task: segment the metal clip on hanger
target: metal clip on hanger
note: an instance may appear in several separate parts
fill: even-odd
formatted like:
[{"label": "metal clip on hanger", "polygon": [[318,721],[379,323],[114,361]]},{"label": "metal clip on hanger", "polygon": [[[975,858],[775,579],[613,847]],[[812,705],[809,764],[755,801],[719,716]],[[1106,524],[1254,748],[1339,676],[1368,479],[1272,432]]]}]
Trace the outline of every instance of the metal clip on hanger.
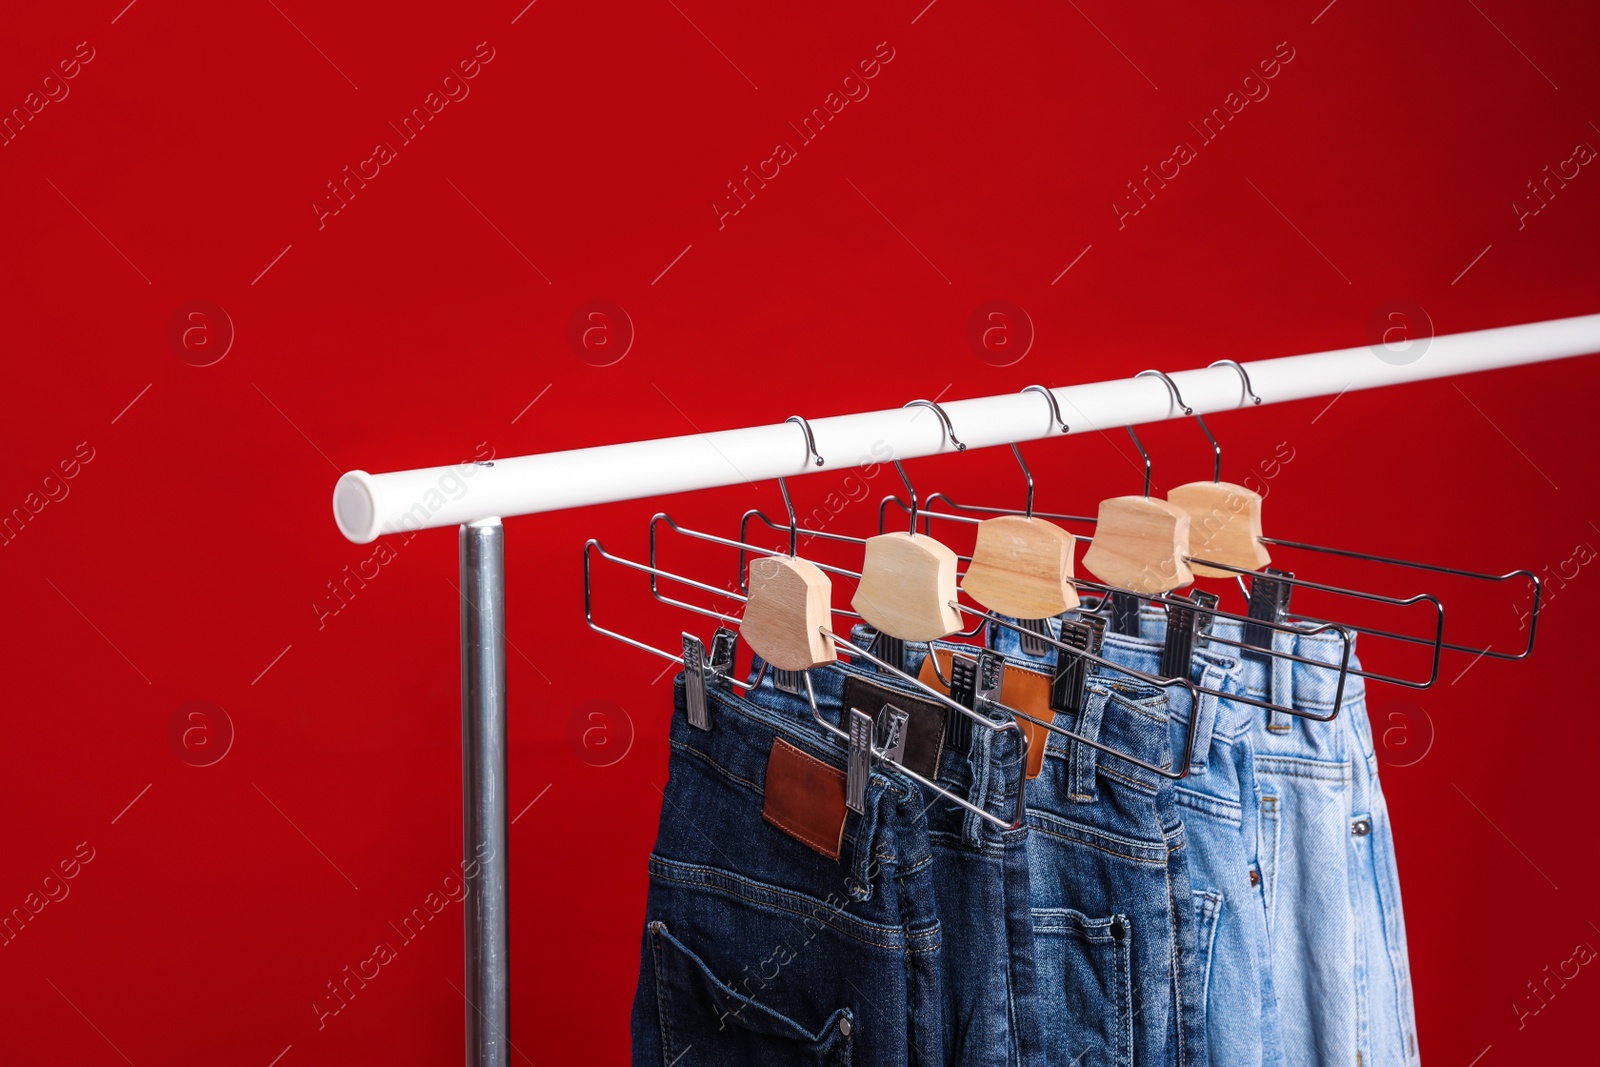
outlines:
[{"label": "metal clip on hanger", "polygon": [[[719,626],[708,658],[703,644],[685,632],[683,657],[596,624],[592,611],[591,549],[608,561],[708,592],[749,603],[748,597],[680,575],[608,553],[596,538],[587,541],[584,548],[586,622],[591,629],[630,646],[685,666],[686,701],[689,723],[697,728],[709,730],[707,689],[735,687],[747,691],[758,687],[764,675],[767,660],[754,679],[746,682],[733,677],[737,634]],[[894,737],[895,722],[890,723],[890,735],[879,747],[870,744],[871,718],[851,707],[847,730],[826,721],[816,702],[808,671],[800,671],[814,720],[829,733],[847,742],[855,769],[854,780],[847,774],[847,801],[857,812],[863,811],[865,784],[863,768],[869,773],[871,760],[883,760],[939,795],[1008,831],[1022,825],[1025,813],[1025,798],[1019,786],[1015,816],[1008,822],[899,763],[896,753],[903,750],[904,712],[893,712],[901,732],[898,740]],[[1015,720],[996,721],[962,705],[837,636],[824,625],[818,635],[831,646],[836,643],[917,687],[927,698],[943,704],[997,732],[1018,731],[1021,762],[1026,763],[1027,737]],[[734,617],[687,604],[694,611],[736,624]],[[867,719],[868,733],[861,733],[860,719]]]},{"label": "metal clip on hanger", "polygon": [[[974,715],[974,707],[986,703],[991,709],[1011,716],[1010,724],[1015,725],[1018,719],[1078,741],[1090,747],[1168,778],[1178,779],[1186,776],[1194,744],[1194,726],[1192,718],[1186,737],[1184,759],[1181,770],[1176,772],[1148,763],[1101,742],[998,702],[998,697],[985,696],[982,692],[975,693],[972,705],[925,686],[920,680],[905,672],[903,659],[884,654],[881,642],[875,642],[873,649],[863,649],[830,632],[830,636],[837,647],[842,648],[853,657],[857,656],[930,694],[938,702],[961,711],[966,717],[992,727],[992,721]],[[953,597],[947,606],[958,618],[964,613],[978,617],[977,625],[965,636],[976,636],[989,621],[1018,631],[1025,638],[1036,637],[1070,655],[1060,657],[1064,669],[1070,666],[1070,656],[1080,654],[1079,647],[1025,629],[1023,625],[988,612],[966,608]],[[1092,652],[1086,655],[1089,660],[1109,669],[1135,677],[1158,687],[1167,688],[1182,686],[1197,694],[1208,691],[1184,678],[1160,678],[1120,666]],[[666,520],[676,531],[692,537],[732,547],[742,547],[751,551],[763,551],[756,546],[678,527],[668,516],[658,515],[652,521],[652,546],[654,542],[654,525],[657,520]],[[956,688],[957,678],[945,678],[939,671],[937,654],[930,640],[927,645],[935,676],[948,688]],[[747,523],[753,516],[775,530],[783,529],[757,510],[747,511],[741,523],[741,539]],[[863,539],[837,534],[806,530],[808,536],[821,536],[852,543],[864,543]],[[947,740],[959,744],[965,729],[962,725],[950,726],[951,719],[947,719]],[[847,577],[861,577],[843,568],[825,567],[828,572]],[[825,724],[836,736],[848,740],[848,733],[830,724]],[[1265,705],[1289,714],[1302,714],[1291,708]],[[994,654],[988,649],[973,649],[975,655]],[[997,676],[1002,672],[991,669],[986,675]],[[1079,672],[1086,682],[1087,673],[1085,668]],[[820,718],[813,697],[813,712]],[[893,647],[903,651],[903,641]],[[724,595],[738,596],[726,591],[718,590]],[[809,673],[803,676],[809,686]],[[978,810],[970,805],[963,804],[971,810]],[[940,514],[940,518],[956,518]]]},{"label": "metal clip on hanger", "polygon": [[[1160,677],[1121,666],[1100,656],[1098,641],[1091,645],[1082,630],[1104,631],[1104,619],[1089,615],[1076,620],[1064,620],[1060,639],[1028,627],[1027,621],[1006,619],[987,611],[970,609],[953,600],[952,609],[979,619],[971,631],[963,631],[963,636],[975,636],[990,622],[1016,631],[1024,641],[1035,640],[1041,656],[1050,645],[1058,649],[1058,664],[1053,691],[1060,697],[1052,703],[1059,710],[1079,710],[1088,673],[1083,659],[1161,688],[1185,687],[1193,694],[1206,694],[1227,698],[1291,716],[1326,722],[1336,717],[1348,668],[1350,645],[1348,634],[1344,634],[1344,647],[1333,710],[1323,715],[1239,693],[1231,693],[1194,683],[1183,677]],[[1192,755],[1192,724],[1185,741],[1186,755],[1185,769],[1175,773],[1140,760],[1114,748],[1002,704],[1000,709],[1043,729],[1077,740],[1095,749],[1167,777],[1180,778],[1187,774],[1187,755]],[[1207,622],[1220,618],[1246,623],[1249,619],[1216,609],[1214,595],[1197,593],[1191,603],[1197,615],[1196,630],[1203,633]],[[1293,633],[1317,633],[1341,629],[1332,623],[1309,629],[1280,622],[1265,623],[1270,629]],[[886,663],[877,644],[870,653],[855,649],[876,665],[892,668],[900,677],[909,678],[901,669],[903,660]],[[753,517],[777,531],[784,528],[754,508],[741,521],[741,538]],[[945,677],[940,671],[932,642],[927,645],[936,678],[948,688],[954,688],[958,679]],[[1280,651],[1276,657],[1332,670],[1326,662]],[[807,535],[860,544],[864,539],[807,529]],[[1114,589],[1079,577],[1074,583],[1108,594]],[[945,513],[933,513],[928,517],[970,523],[981,520]],[[829,566],[830,573],[852,578],[853,572]],[[738,545],[724,539],[681,531],[725,544]],[[904,501],[892,496],[884,503],[894,502],[910,510]],[[1222,644],[1240,644],[1223,639],[1207,637]],[[1075,688],[1061,678],[1078,678]]]},{"label": "metal clip on hanger", "polygon": [[[664,578],[746,603],[740,631],[763,661],[761,672],[745,689],[757,686],[768,666],[773,668],[775,685],[795,693],[803,681],[815,720],[850,746],[847,802],[859,812],[864,801],[865,770],[874,758],[886,760],[934,792],[1008,830],[1020,826],[1025,808],[1020,793],[1015,819],[1009,823],[904,767],[899,758],[904,742],[905,713],[894,710],[885,723],[881,742],[875,749],[861,721],[872,722],[864,713],[852,708],[844,730],[825,721],[816,703],[808,670],[836,661],[835,644],[910,683],[929,698],[962,712],[960,716],[947,716],[946,722],[964,722],[969,735],[973,720],[995,730],[1017,729],[1025,764],[1028,737],[1012,719],[998,724],[986,715],[982,703],[958,704],[903,671],[903,659],[892,664],[836,636],[831,629],[831,586],[823,571],[858,577],[854,572],[809,563],[794,556],[800,528],[784,478],[778,479],[789,519],[790,557],[771,556],[758,546],[684,528],[665,513],[657,513],[650,522],[650,565],[608,557],[651,575],[652,594],[660,601],[727,622],[733,617],[660,594],[657,579]],[[674,531],[696,539],[759,554],[751,563],[748,596],[680,576],[656,566],[657,526],[663,521]],[[802,563],[822,578],[820,603],[817,586],[810,582],[803,588],[789,580],[775,581],[763,575],[762,564]],[[807,458],[816,457],[815,444],[804,418],[792,417],[806,434]],[[801,625],[810,627],[815,646],[807,645],[795,631]],[[621,635],[611,635],[659,655],[670,655]]]},{"label": "metal clip on hanger", "polygon": [[[1081,711],[1088,674],[1084,660],[1161,688],[1181,687],[1190,690],[1191,706],[1197,706],[1201,688],[1187,678],[1161,678],[1111,661],[1100,656],[1098,640],[1077,638],[1074,632],[1081,624],[1069,621],[1063,624],[1063,639],[1038,634],[1039,639],[1058,650],[1057,668],[1052,681],[1052,709],[1059,711]],[[1188,776],[1196,740],[1196,715],[1191,715],[1186,726],[1182,756],[1178,771],[1156,765],[1051,721],[1046,721],[1024,711],[1002,704],[994,704],[1000,710],[1049,732],[1058,734],[1168,779],[1179,780]],[[952,601],[952,608],[1022,634],[1026,632],[1018,622],[980,608],[971,608]],[[978,651],[1004,663],[1003,659],[988,649]],[[1086,625],[1095,630],[1101,624],[1099,619]],[[956,659],[952,656],[952,682]]]},{"label": "metal clip on hanger", "polygon": [[[1204,632],[1206,643],[1252,649],[1245,641],[1235,641],[1213,633],[1210,628],[1219,618],[1258,628],[1247,632],[1268,634],[1257,654],[1336,673],[1334,711],[1324,715],[1240,693],[1232,693],[1194,683],[1192,690],[1315,722],[1335,719],[1349,674],[1386,680],[1386,676],[1356,671],[1348,667],[1351,654],[1351,628],[1333,622],[1305,620],[1291,621],[1274,615],[1242,616],[1219,609],[1216,595],[1195,590],[1187,599],[1168,593],[1145,596],[1078,576],[1073,582],[1078,588],[1099,594],[1102,600],[1092,609],[1100,612],[1099,624],[1115,633],[1138,634],[1139,608],[1146,602],[1170,612],[1176,606],[1194,611],[1197,631]],[[1271,632],[1310,635],[1333,631],[1341,637],[1341,653],[1338,665],[1291,652],[1271,649]],[[980,612],[976,613],[1018,633],[1032,655],[1043,655],[1046,643],[1059,648],[1066,639],[1066,619],[1061,640],[1049,640],[1047,629],[1034,630],[1023,619],[1014,622]],[[1180,684],[1180,676],[1159,678],[1096,660],[1155,684]],[[923,518],[974,524],[978,519],[944,512],[925,512]],[[892,495],[883,501],[883,508],[892,503],[904,508],[905,502]],[[1260,584],[1270,579],[1260,574],[1254,580]],[[961,612],[975,614],[972,610],[960,605]],[[1077,540],[1092,543],[1092,538],[1081,536]],[[981,618],[977,630],[985,624]]]}]

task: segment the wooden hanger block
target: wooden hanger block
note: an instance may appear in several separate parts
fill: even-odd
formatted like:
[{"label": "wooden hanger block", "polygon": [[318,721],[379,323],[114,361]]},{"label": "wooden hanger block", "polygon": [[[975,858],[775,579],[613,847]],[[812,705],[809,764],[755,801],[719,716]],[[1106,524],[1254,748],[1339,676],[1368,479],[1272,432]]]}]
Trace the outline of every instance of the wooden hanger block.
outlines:
[{"label": "wooden hanger block", "polygon": [[[1260,540],[1262,533],[1262,499],[1260,495],[1240,485],[1222,482],[1195,482],[1176,487],[1168,493],[1168,501],[1183,509],[1190,517],[1190,556],[1249,570],[1258,570],[1270,563],[1270,555]],[[1209,577],[1233,578],[1233,572],[1191,563],[1192,573]]]},{"label": "wooden hanger block", "polygon": [[979,522],[973,558],[961,583],[961,588],[990,611],[1020,619],[1040,619],[1054,616],[1078,606],[1079,600],[1072,582],[1075,538],[1067,531],[1045,519],[1003,515]]},{"label": "wooden hanger block", "polygon": [[1188,512],[1165,500],[1139,496],[1109,498],[1100,504],[1096,531],[1084,563],[1103,583],[1146,595],[1171,591],[1191,584],[1194,576],[1184,558],[1191,554],[1189,548],[1190,518]]},{"label": "wooden hanger block", "polygon": [[950,635],[961,628],[961,615],[949,604],[957,600],[956,553],[930,536],[896,532],[871,537],[866,541],[862,576],[851,605],[871,626],[891,636],[910,641],[927,641]]},{"label": "wooden hanger block", "polygon": [[836,661],[833,639],[821,630],[831,628],[831,582],[826,574],[809,561],[793,557],[773,556],[753,558],[749,565],[749,596],[739,629],[754,651],[775,668],[789,671],[805,670]]}]

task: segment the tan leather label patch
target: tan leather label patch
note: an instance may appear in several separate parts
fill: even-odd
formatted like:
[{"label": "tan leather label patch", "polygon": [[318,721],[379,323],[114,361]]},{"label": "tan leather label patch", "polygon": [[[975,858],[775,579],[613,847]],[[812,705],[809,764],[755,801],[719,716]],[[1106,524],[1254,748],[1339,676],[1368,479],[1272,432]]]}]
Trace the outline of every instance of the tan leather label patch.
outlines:
[{"label": "tan leather label patch", "polygon": [[[1003,669],[1000,700],[1007,706],[1032,716],[1045,723],[1053,723],[1056,714],[1050,703],[1051,676],[1007,663]],[[1037,778],[1042,770],[1048,731],[1032,722],[1018,718],[1017,723],[1027,736],[1028,748],[1026,779]],[[937,691],[948,694],[948,687],[939,681],[932,659],[924,659],[919,674],[919,680]],[[950,677],[952,652],[945,649],[935,649],[939,670],[945,677]]]},{"label": "tan leather label patch", "polygon": [[811,756],[780,739],[775,739],[769,755],[764,792],[763,819],[830,859],[839,860],[847,810],[845,799],[845,772]]}]

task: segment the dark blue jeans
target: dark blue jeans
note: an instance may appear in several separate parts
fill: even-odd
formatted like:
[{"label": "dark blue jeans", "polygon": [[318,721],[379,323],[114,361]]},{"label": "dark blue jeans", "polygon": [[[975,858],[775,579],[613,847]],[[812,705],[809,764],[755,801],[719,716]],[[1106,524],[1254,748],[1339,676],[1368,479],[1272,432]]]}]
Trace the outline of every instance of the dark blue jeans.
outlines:
[{"label": "dark blue jeans", "polygon": [[[842,811],[844,748],[793,715],[716,690],[709,693],[709,732],[687,725],[682,675],[676,681],[669,770],[658,837],[651,858],[640,976],[632,1015],[633,1063],[683,1067],[710,1065],[931,1064],[944,1063],[940,987],[940,926],[934,903],[935,880],[921,790],[905,776],[874,770],[866,794],[866,814]],[[785,831],[768,801],[768,772],[780,755],[841,812],[831,836],[814,825]],[[837,777],[838,798],[825,795]],[[784,809],[807,817],[804,806]]]},{"label": "dark blue jeans", "polygon": [[[931,853],[935,903],[941,930],[941,1009],[944,1063],[990,1067],[1015,1067],[1038,1064],[1042,1038],[1035,995],[1025,826],[1007,832],[918,785]],[[904,761],[916,772],[1008,821],[1016,811],[1021,772],[1017,732],[994,733],[974,723],[971,753],[960,753],[944,744],[946,714],[959,714],[918,695],[918,690],[892,676],[845,664],[809,672],[819,708],[836,725],[846,704],[875,716],[886,702],[909,715]],[[770,672],[750,698],[794,720],[812,721],[808,699],[774,689]],[[908,657],[907,666],[914,674],[920,664]],[[856,634],[857,643],[870,642],[870,635]]]}]

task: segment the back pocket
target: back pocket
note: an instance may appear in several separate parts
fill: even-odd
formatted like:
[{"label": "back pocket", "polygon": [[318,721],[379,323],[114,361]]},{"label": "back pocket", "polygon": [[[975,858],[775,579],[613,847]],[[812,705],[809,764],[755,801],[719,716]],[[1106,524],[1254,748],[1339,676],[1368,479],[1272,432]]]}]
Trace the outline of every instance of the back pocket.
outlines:
[{"label": "back pocket", "polygon": [[717,1067],[758,1063],[780,1067],[847,1067],[851,1063],[855,1020],[847,1006],[836,1009],[814,1029],[741,993],[717,978],[700,957],[670,934],[665,923],[654,922],[649,925],[663,1045],[663,1065],[680,1063]]},{"label": "back pocket", "polygon": [[1133,1017],[1131,983],[1131,925],[1123,914],[1095,920],[1069,908],[1033,909],[1036,974],[1045,1033],[1046,1063],[1053,1067],[1130,1067],[1133,1063]]}]

